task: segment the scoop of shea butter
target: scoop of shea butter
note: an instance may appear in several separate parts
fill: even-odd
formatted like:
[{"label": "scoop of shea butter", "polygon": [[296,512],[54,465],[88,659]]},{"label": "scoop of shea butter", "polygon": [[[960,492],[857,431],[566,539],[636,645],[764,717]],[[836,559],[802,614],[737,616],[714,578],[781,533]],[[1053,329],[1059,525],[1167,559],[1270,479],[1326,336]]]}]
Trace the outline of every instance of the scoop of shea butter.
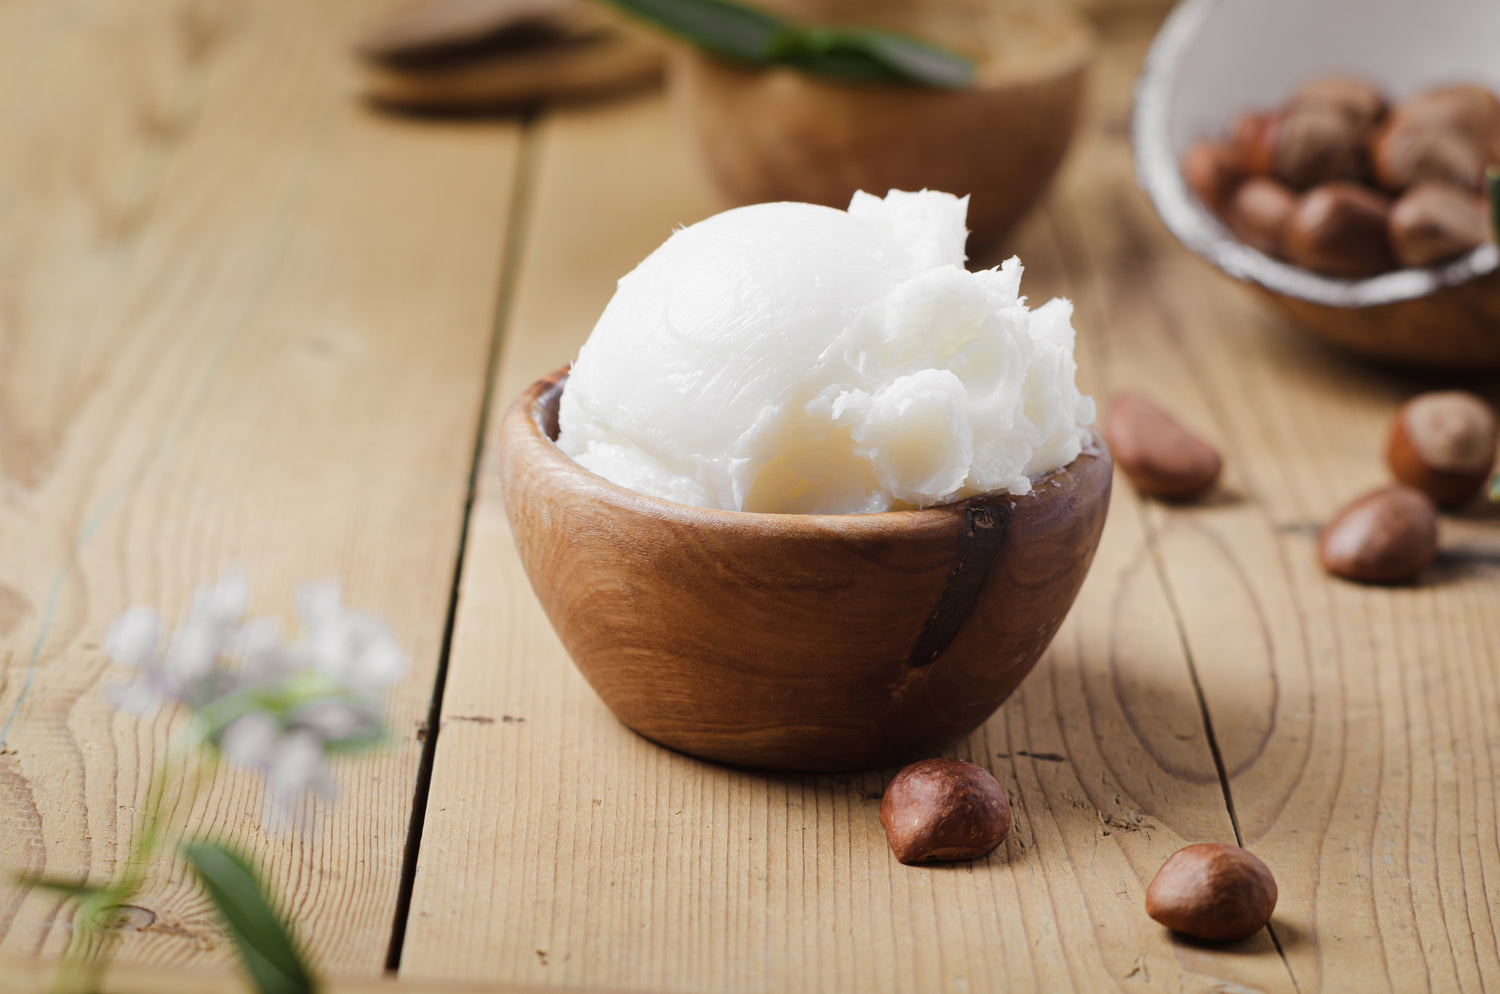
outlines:
[{"label": "scoop of shea butter", "polygon": [[1085,445],[1096,409],[1076,388],[1070,303],[1059,298],[1030,311],[1018,291],[1023,267],[1014,257],[997,269],[969,273],[963,268],[967,201],[944,193],[891,191],[884,199],[857,192],[847,211],[799,203],[768,203],[733,209],[677,231],[622,281],[575,362],[561,399],[559,447],[584,467],[623,487],[684,504],[760,512],[855,513],[943,503],[982,493],[1028,493],[1032,477],[1069,464]]}]

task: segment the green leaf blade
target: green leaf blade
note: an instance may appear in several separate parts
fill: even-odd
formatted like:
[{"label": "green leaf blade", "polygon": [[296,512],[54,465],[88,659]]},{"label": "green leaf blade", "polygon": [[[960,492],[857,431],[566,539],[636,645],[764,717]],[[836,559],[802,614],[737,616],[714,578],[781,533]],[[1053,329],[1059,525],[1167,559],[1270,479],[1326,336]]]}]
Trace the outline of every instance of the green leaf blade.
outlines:
[{"label": "green leaf blade", "polygon": [[1486,186],[1488,194],[1492,225],[1497,244],[1500,244],[1500,167],[1490,166],[1486,173]]},{"label": "green leaf blade", "polygon": [[232,849],[210,841],[185,842],[181,851],[197,873],[241,955],[246,972],[260,994],[312,994],[316,989],[315,981],[303,961],[289,930],[272,906],[248,860]]},{"label": "green leaf blade", "polygon": [[601,0],[715,55],[756,66],[786,66],[809,74],[848,81],[907,84],[952,89],[971,85],[976,70],[972,61],[946,48],[895,32],[870,28],[835,26],[802,26],[731,0]]},{"label": "green leaf blade", "polygon": [[784,20],[753,8],[724,0],[603,0],[612,6],[719,55],[747,62],[762,63],[780,35],[790,27]]},{"label": "green leaf blade", "polygon": [[886,67],[897,80],[940,88],[961,89],[972,84],[976,68],[972,61],[947,49],[904,35],[875,29],[850,28],[837,31],[842,47],[856,47],[870,58]]},{"label": "green leaf blade", "polygon": [[97,899],[105,895],[109,889],[103,887],[93,886],[83,882],[31,875],[18,875],[15,879],[19,886],[44,890],[80,902]]}]

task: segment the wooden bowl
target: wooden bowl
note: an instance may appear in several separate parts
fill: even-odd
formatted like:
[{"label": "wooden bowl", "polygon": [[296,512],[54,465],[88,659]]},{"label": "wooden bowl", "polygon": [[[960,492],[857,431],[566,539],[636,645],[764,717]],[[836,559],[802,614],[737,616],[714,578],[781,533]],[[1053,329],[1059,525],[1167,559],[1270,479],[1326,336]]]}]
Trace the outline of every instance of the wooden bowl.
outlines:
[{"label": "wooden bowl", "polygon": [[1087,574],[1108,510],[1112,462],[1101,441],[1062,470],[1038,478],[1028,496],[996,495],[928,509],[857,515],[760,514],[696,508],[626,491],[582,468],[554,445],[565,370],[529,387],[504,417],[500,431],[502,490],[521,559],[548,617],[582,674],[621,721],[647,738],[695,756],[744,766],[806,771],[865,770],[931,754],[982,724],[1026,676],[1055,634]]},{"label": "wooden bowl", "polygon": [[979,63],[973,88],[947,91],[892,85],[859,85],[825,81],[786,69],[752,70],[684,49],[670,63],[671,80],[690,121],[713,180],[736,204],[788,200],[845,208],[856,189],[883,195],[889,190],[934,189],[970,197],[969,221],[975,245],[996,242],[1040,199],[1065,154],[1078,121],[1094,46],[1092,32],[1084,18],[1059,2],[1017,4],[980,0],[916,3],[909,0],[803,3],[789,11],[799,18],[826,23],[850,22],[905,30],[963,51]]},{"label": "wooden bowl", "polygon": [[1441,267],[1397,271],[1366,279],[1339,279],[1311,273],[1261,253],[1241,243],[1189,193],[1178,166],[1194,141],[1227,132],[1240,112],[1281,104],[1304,79],[1323,73],[1351,73],[1369,78],[1397,100],[1432,85],[1465,80],[1483,83],[1500,93],[1500,4],[1490,0],[1318,0],[1184,0],[1168,18],[1154,42],[1137,86],[1133,132],[1138,178],[1165,224],[1182,243],[1233,277],[1263,291],[1319,337],[1367,356],[1400,363],[1453,368],[1500,367],[1500,253],[1490,244]]}]

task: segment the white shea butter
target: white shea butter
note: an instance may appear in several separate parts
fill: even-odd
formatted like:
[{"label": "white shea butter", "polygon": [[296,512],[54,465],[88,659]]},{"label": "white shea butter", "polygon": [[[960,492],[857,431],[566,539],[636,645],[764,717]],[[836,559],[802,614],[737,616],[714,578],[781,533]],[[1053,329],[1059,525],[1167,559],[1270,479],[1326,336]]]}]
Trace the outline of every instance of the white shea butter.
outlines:
[{"label": "white shea butter", "polygon": [[1076,389],[1070,302],[1058,298],[1030,311],[1018,291],[1023,268],[1014,257],[997,269],[969,273],[963,268],[967,201],[940,192],[891,192],[885,199],[858,192],[846,211],[799,203],[768,203],[731,210],[677,231],[622,281],[574,364],[561,401],[559,447],[587,469],[625,488],[691,505],[761,512],[858,513],[943,503],[981,492],[1028,493],[1031,477],[1066,465],[1080,453],[1095,415],[1094,402]]}]

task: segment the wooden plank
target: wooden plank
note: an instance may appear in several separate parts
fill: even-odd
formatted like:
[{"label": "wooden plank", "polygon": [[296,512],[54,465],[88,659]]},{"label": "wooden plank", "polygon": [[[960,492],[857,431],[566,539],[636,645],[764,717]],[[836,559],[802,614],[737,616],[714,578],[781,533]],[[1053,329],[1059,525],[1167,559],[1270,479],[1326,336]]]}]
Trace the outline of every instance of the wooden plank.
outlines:
[{"label": "wooden plank", "polygon": [[[1500,880],[1495,779],[1500,760],[1496,671],[1500,661],[1500,543],[1494,510],[1444,518],[1444,557],[1422,584],[1413,589],[1368,589],[1325,576],[1315,562],[1315,532],[1344,502],[1387,479],[1381,455],[1385,431],[1398,403],[1433,380],[1360,364],[1310,343],[1287,321],[1171,241],[1134,185],[1124,135],[1131,73],[1150,35],[1141,30],[1133,43],[1113,48],[1096,88],[1115,127],[1096,132],[1081,153],[1096,165],[1087,176],[1074,172],[1059,198],[1061,238],[1110,351],[1111,385],[1148,389],[1225,448],[1227,470],[1220,496],[1203,507],[1150,507],[1149,527],[1211,717],[1243,837],[1276,871],[1282,893],[1275,926],[1301,990],[1484,990],[1500,983],[1496,925]],[[1500,402],[1493,380],[1468,384]]]},{"label": "wooden plank", "polygon": [[[1141,910],[1144,884],[1167,855],[1186,841],[1234,838],[1178,632],[1148,551],[1142,507],[1124,494],[1078,606],[1037,672],[985,727],[952,752],[989,766],[1008,788],[1017,822],[1005,849],[983,862],[947,869],[902,868],[890,856],[875,813],[886,773],[842,777],[767,775],[697,762],[639,739],[612,718],[572,668],[531,594],[514,552],[491,470],[485,469],[476,496],[426,826],[401,972],[407,978],[477,978],[660,990],[943,989],[1093,990],[1130,985],[1205,990],[1236,984],[1267,990],[1290,990],[1286,968],[1265,935],[1226,954],[1173,942]],[[497,377],[501,399],[571,358],[622,275],[671,231],[719,208],[665,103],[649,98],[550,115],[541,123],[522,270]],[[1045,218],[1020,238],[1033,300],[1064,290],[1071,280]],[[1099,349],[1088,349],[1085,380],[1097,387]]]},{"label": "wooden plank", "polygon": [[[243,994],[248,989],[240,975],[225,970],[181,969],[127,966],[112,968],[99,994]],[[439,983],[408,984],[393,978],[353,978],[336,977],[326,979],[319,989],[327,994],[531,994],[547,989],[534,985]],[[0,994],[42,994],[51,990],[55,963],[30,959],[0,958]],[[596,988],[594,994],[604,994]]]},{"label": "wooden plank", "polygon": [[[57,955],[68,938],[67,916],[54,899],[10,886],[13,869],[80,878],[118,869],[151,766],[161,757],[171,722],[115,715],[99,691],[114,678],[97,647],[109,619],[135,601],[182,611],[193,586],[238,561],[250,576],[256,609],[287,615],[294,585],[305,578],[342,577],[351,604],[387,617],[414,665],[390,702],[398,742],[376,759],[347,765],[341,805],[321,813],[308,835],[269,835],[259,827],[259,790],[234,778],[197,801],[194,825],[240,838],[270,863],[270,876],[324,969],[353,975],[380,972],[390,939],[425,718],[443,634],[480,404],[518,139],[515,126],[426,125],[375,116],[353,100],[344,81],[346,43],[370,11],[359,0],[243,4],[217,0],[17,0],[0,6],[0,111],[8,139],[0,152],[0,649],[0,815],[12,829],[0,835],[0,952]],[[140,901],[151,923],[125,936],[124,959],[179,964],[218,960],[226,950],[200,898],[175,867],[160,864]]]}]

